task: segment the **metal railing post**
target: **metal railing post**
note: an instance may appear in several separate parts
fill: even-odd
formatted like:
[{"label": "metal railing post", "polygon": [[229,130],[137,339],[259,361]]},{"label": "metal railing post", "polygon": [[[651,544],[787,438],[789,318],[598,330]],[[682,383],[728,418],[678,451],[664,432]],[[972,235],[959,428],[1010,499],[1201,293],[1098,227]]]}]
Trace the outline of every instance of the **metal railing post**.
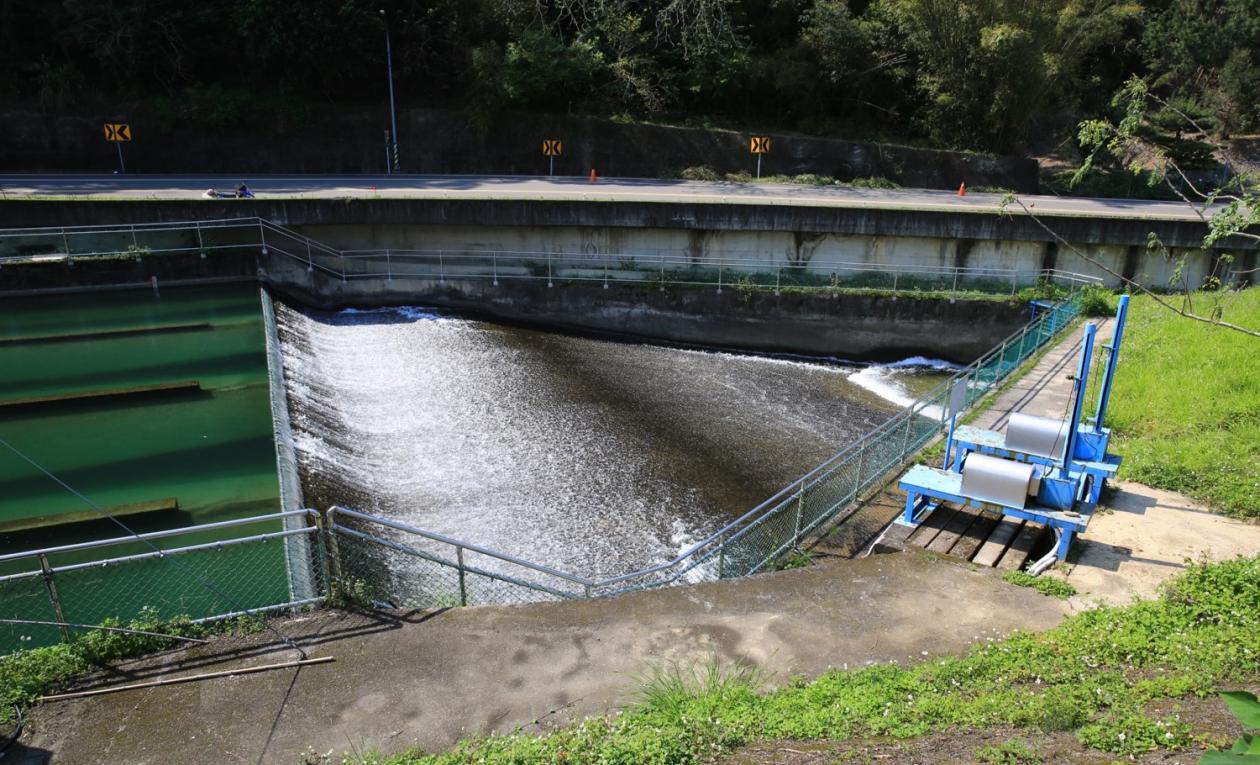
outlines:
[{"label": "metal railing post", "polygon": [[720,259],[718,262],[719,267],[718,272],[717,293],[722,293],[722,278],[723,264]]},{"label": "metal railing post", "polygon": [[69,631],[64,625],[66,621],[55,582],[52,569],[49,564],[46,554],[40,553],[38,557],[41,572],[58,625],[63,641],[69,641],[70,637]]},{"label": "metal railing post", "polygon": [[892,290],[894,294],[898,291],[898,286],[899,272],[894,271],[894,275],[893,284]]},{"label": "metal railing post", "polygon": [[137,251],[139,248],[137,236],[134,224],[130,226],[133,242],[133,248]]},{"label": "metal railing post", "polygon": [[268,254],[268,249],[265,237],[265,228],[263,224],[263,220],[259,217],[258,221],[258,225],[260,237],[261,251],[264,255]]},{"label": "metal railing post", "polygon": [[308,236],[305,239],[307,260],[308,264],[308,273],[313,272],[313,263],[311,245],[311,241]]},{"label": "metal railing post", "polygon": [[547,255],[548,279],[548,287],[550,288],[554,286],[553,281],[552,253],[548,250]]},{"label": "metal railing post", "polygon": [[491,254],[492,259],[493,281],[493,286],[498,286],[497,267],[497,251],[492,251]]},{"label": "metal railing post", "polygon": [[202,256],[206,255],[205,250],[204,242],[200,222],[197,222],[195,226],[197,236],[198,246],[201,251]]},{"label": "metal railing post", "polygon": [[951,292],[956,293],[958,290],[958,282],[960,271],[959,267],[955,266],[953,270],[954,270],[953,286],[952,287]]},{"label": "metal railing post", "polygon": [[391,249],[387,248],[385,254],[386,254],[387,268],[387,281],[392,281],[392,272],[391,255],[390,250]]},{"label": "metal railing post", "polygon": [[70,256],[70,250],[68,242],[68,237],[64,227],[62,227],[61,232],[62,237],[63,241],[63,246],[65,255]]},{"label": "metal railing post", "polygon": [[456,546],[456,553],[458,570],[460,597],[460,606],[467,606],[466,580],[464,557],[464,548],[461,546]]},{"label": "metal railing post", "polygon": [[798,493],[798,498],[794,528],[793,545],[796,545],[799,541],[801,533],[801,524],[803,512],[803,499],[805,491],[804,483]]},{"label": "metal railing post", "polygon": [[443,250],[438,250],[439,264],[439,273],[440,283],[445,284],[444,269],[444,265]]},{"label": "metal railing post", "polygon": [[718,579],[720,580],[724,578],[725,559],[725,550],[726,542],[725,535],[721,535],[718,540],[718,547],[719,551],[718,562]]},{"label": "metal railing post", "polygon": [[780,294],[781,273],[781,269],[776,264],[775,274],[776,278],[775,289],[775,294],[776,296]]}]

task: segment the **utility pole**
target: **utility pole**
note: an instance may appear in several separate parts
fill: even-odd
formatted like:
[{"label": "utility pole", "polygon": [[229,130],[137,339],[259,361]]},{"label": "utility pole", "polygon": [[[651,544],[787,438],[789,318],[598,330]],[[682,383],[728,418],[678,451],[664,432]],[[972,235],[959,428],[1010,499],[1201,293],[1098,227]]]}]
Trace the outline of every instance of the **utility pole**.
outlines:
[{"label": "utility pole", "polygon": [[385,10],[380,8],[379,12],[384,24],[387,58],[387,68],[392,136],[393,141],[392,172],[400,172],[400,165],[398,143],[398,132],[397,128],[392,69],[392,52],[390,39],[388,18]]}]

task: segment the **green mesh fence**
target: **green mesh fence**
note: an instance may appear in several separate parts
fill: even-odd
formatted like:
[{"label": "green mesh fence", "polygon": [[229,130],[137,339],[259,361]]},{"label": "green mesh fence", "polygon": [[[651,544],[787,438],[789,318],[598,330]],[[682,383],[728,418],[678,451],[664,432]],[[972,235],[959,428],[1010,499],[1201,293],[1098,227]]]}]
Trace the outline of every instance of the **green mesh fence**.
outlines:
[{"label": "green mesh fence", "polygon": [[[258,609],[270,610],[320,601],[324,593],[326,556],[318,529],[312,526],[179,547],[181,537],[202,537],[208,532],[195,526],[161,540],[164,549],[156,553],[130,541],[90,551],[99,559],[60,564],[56,559],[69,557],[70,553],[45,553],[42,567],[38,553],[7,562],[27,570],[0,578],[0,619],[98,624],[110,619],[125,623],[150,610],[165,618],[185,616],[195,619],[210,619]],[[0,653],[59,642],[60,629],[44,625],[0,624]],[[131,554],[108,556],[108,550],[125,547]],[[279,515],[261,519],[271,526],[279,525]],[[289,516],[305,522],[306,515]],[[84,558],[82,550],[73,557]]]}]

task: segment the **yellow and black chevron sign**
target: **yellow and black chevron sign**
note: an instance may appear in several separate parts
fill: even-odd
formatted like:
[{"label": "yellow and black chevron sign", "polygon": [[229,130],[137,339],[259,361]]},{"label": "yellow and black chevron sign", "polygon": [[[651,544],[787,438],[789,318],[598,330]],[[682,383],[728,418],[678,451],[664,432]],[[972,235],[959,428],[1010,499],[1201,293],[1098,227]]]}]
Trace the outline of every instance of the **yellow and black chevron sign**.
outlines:
[{"label": "yellow and black chevron sign", "polygon": [[756,154],[764,154],[770,152],[771,140],[769,136],[752,136],[750,143],[750,152]]},{"label": "yellow and black chevron sign", "polygon": [[107,123],[103,124],[105,139],[111,142],[128,142],[132,140],[131,132],[129,124],[123,123]]},{"label": "yellow and black chevron sign", "polygon": [[550,157],[560,156],[562,152],[562,141],[557,139],[548,139],[543,141],[543,155]]}]

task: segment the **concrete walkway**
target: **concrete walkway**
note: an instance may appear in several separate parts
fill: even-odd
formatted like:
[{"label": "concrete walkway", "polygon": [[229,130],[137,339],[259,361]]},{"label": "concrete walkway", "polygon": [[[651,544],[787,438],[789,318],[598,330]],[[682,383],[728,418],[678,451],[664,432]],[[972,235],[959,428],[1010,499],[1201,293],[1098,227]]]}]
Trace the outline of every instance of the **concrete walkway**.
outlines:
[{"label": "concrete walkway", "polygon": [[[1077,537],[1068,565],[1054,568],[1046,575],[1064,578],[1077,588],[1079,595],[1071,601],[1075,608],[1085,608],[1097,602],[1126,603],[1137,597],[1155,597],[1159,584],[1185,567],[1187,560],[1218,560],[1260,552],[1260,524],[1234,520],[1210,512],[1206,507],[1178,493],[1159,490],[1132,482],[1118,481],[1103,494],[1100,510],[1085,534]],[[996,398],[992,406],[977,417],[973,425],[1003,431],[1012,412],[1020,412],[1056,418],[1069,416],[1072,385],[1084,332],[1081,326],[1068,338],[1049,351],[1030,372]],[[1115,320],[1093,320],[1099,325],[1098,344],[1110,340]],[[1123,361],[1117,369],[1117,376],[1125,374]],[[1091,413],[1095,402],[1090,399],[1085,412]]]},{"label": "concrete walkway", "polygon": [[[512,607],[485,607],[393,616],[326,612],[281,624],[316,656],[335,656],[335,663],[43,704],[32,713],[26,753],[14,762],[85,763],[297,763],[302,751],[396,751],[415,745],[442,750],[467,735],[521,728],[532,730],[615,709],[633,700],[644,673],[667,662],[750,661],[770,673],[770,683],[780,683],[796,673],[813,677],[829,669],[963,652],[974,641],[1000,637],[1015,628],[1038,630],[1056,625],[1068,610],[1064,603],[1002,582],[997,573],[908,552],[859,560],[834,560],[806,568],[744,579],[640,593],[615,599]],[[264,634],[243,640],[230,640],[125,667],[108,684],[280,662],[294,657]]]}]

